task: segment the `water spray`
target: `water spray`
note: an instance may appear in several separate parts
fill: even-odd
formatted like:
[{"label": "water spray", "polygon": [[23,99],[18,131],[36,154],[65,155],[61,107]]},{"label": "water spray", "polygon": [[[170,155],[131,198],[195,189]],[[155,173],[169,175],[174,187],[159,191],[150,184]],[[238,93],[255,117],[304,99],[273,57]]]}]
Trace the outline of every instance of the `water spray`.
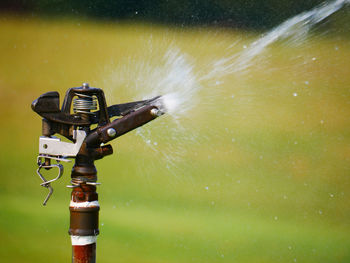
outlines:
[{"label": "water spray", "polygon": [[[96,263],[96,238],[99,233],[98,220],[100,207],[98,201],[98,195],[96,191],[97,181],[97,170],[93,162],[113,153],[112,145],[105,144],[130,131],[147,123],[164,114],[160,96],[147,100],[107,106],[103,90],[90,87],[86,82],[80,87],[70,88],[66,93],[61,109],[59,109],[59,92],[48,92],[42,95],[32,103],[32,109],[42,117],[42,135],[39,139],[39,154],[37,160],[38,167],[37,173],[42,181],[41,185],[49,190],[49,191],[42,205],[46,204],[53,192],[51,184],[63,175],[63,166],[60,162],[70,162],[72,157],[75,161],[71,174],[71,185],[66,186],[72,189],[70,205],[70,224],[69,233],[71,237],[73,250],[72,263]],[[48,180],[42,175],[43,169],[49,170],[57,167],[58,173],[54,179]],[[64,142],[54,134],[59,134],[72,142]]]}]

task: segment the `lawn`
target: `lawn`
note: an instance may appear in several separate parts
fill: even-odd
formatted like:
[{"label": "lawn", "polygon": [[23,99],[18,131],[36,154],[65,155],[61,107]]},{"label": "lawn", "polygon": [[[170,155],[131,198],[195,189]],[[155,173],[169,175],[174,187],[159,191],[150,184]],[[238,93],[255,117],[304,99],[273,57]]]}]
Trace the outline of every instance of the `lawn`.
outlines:
[{"label": "lawn", "polygon": [[[186,78],[195,77],[196,94],[184,93],[189,98],[174,116],[165,115],[137,131],[132,132],[113,142],[114,154],[96,162],[100,185],[98,189],[101,208],[97,255],[98,262],[260,262],[350,262],[350,48],[349,37],[316,33],[296,44],[287,41],[275,43],[254,60],[253,66],[243,72],[219,74],[210,77],[212,62],[237,54],[258,37],[257,33],[215,28],[172,28],[151,24],[113,23],[79,20],[2,16],[0,20],[0,96],[1,144],[0,163],[1,171],[0,194],[1,199],[0,226],[1,241],[0,252],[1,262],[69,262],[71,255],[70,239],[68,235],[69,215],[68,207],[70,190],[64,186],[69,185],[71,164],[65,165],[65,174],[61,180],[53,185],[55,192],[47,206],[41,206],[46,193],[35,172],[38,138],[41,132],[41,120],[30,108],[31,102],[44,92],[58,90],[62,96],[68,88],[87,82],[92,86],[104,89],[110,104],[142,98],[170,84],[163,79],[169,72],[169,64],[177,60],[165,60],[167,52],[184,57],[192,72],[178,83],[183,86],[194,84]],[[185,69],[180,64],[172,73],[182,75]]]}]

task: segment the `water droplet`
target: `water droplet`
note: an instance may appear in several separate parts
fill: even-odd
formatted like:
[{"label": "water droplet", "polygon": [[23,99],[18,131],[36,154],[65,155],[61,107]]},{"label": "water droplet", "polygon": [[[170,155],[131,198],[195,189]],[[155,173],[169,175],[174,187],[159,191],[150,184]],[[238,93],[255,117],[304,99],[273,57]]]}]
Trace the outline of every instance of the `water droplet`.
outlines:
[{"label": "water droplet", "polygon": [[285,194],[283,197],[283,199],[287,199],[288,198]]},{"label": "water droplet", "polygon": [[322,210],[319,210],[319,213],[320,215],[323,214]]},{"label": "water droplet", "polygon": [[215,202],[213,201],[212,200],[211,205],[215,205]]},{"label": "water droplet", "polygon": [[231,141],[234,142],[236,141],[235,138],[232,138]]},{"label": "water droplet", "polygon": [[316,59],[316,57],[314,57],[313,56],[312,61],[315,61]]},{"label": "water droplet", "polygon": [[235,97],[232,93],[231,98],[233,99]]},{"label": "water droplet", "polygon": [[261,156],[260,154],[259,159],[261,159],[262,161],[263,157],[262,154]]},{"label": "water droplet", "polygon": [[152,143],[156,146],[159,144],[156,142]]},{"label": "water droplet", "polygon": [[207,186],[206,185],[205,190],[208,190],[210,188]]},{"label": "water droplet", "polygon": [[101,223],[101,226],[104,226],[104,223]]},{"label": "water droplet", "polygon": [[296,93],[293,93],[294,98],[295,97],[299,95],[295,92]]},{"label": "water droplet", "polygon": [[243,45],[243,48],[246,49],[247,47],[247,45]]},{"label": "water droplet", "polygon": [[296,141],[293,143],[296,145],[299,143]]},{"label": "water droplet", "polygon": [[309,81],[307,81],[303,82],[307,85],[309,85]]},{"label": "water droplet", "polygon": [[334,194],[330,193],[329,194],[332,199],[334,196]]},{"label": "water droplet", "polygon": [[292,246],[288,246],[288,249],[291,250],[292,250]]},{"label": "water droplet", "polygon": [[224,254],[221,254],[221,257],[224,258]]},{"label": "water droplet", "polygon": [[320,124],[324,124],[324,120],[320,120]]},{"label": "water droplet", "polygon": [[278,217],[276,216],[275,215],[274,220],[278,220]]},{"label": "water droplet", "polygon": [[295,257],[293,261],[296,262],[297,262],[297,259]]},{"label": "water droplet", "polygon": [[135,11],[136,16],[138,13],[138,11]]}]

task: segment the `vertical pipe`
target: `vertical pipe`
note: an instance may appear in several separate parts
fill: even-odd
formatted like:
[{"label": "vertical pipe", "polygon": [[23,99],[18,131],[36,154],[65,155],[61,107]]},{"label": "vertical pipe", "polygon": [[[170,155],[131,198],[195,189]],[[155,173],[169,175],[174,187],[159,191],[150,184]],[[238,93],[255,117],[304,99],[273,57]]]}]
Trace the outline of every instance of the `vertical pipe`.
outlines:
[{"label": "vertical pipe", "polygon": [[96,263],[96,240],[99,233],[98,224],[99,209],[98,196],[94,183],[97,179],[95,166],[93,164],[88,166],[74,166],[72,172],[72,182],[74,187],[72,191],[69,211],[70,209],[70,225],[69,234],[71,235],[72,247],[72,263]]},{"label": "vertical pipe", "polygon": [[72,246],[72,263],[95,263],[96,261],[96,243],[91,244],[82,246]]}]

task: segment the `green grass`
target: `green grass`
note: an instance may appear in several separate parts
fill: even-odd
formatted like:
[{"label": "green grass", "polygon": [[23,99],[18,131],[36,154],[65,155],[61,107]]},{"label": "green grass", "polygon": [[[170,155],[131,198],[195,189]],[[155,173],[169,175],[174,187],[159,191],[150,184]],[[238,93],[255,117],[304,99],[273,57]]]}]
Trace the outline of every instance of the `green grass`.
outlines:
[{"label": "green grass", "polygon": [[[99,180],[102,184],[98,189],[101,207],[97,262],[349,262],[350,170],[350,50],[349,40],[332,36],[314,36],[298,46],[278,43],[268,49],[246,75],[233,74],[222,77],[223,85],[214,89],[210,80],[202,83],[204,88],[199,95],[201,102],[179,122],[188,129],[183,133],[174,133],[176,126],[170,117],[165,116],[144,127],[158,143],[155,151],[133,132],[113,143],[115,154],[97,162]],[[69,262],[71,254],[70,241],[67,233],[69,221],[68,203],[70,191],[65,187],[69,182],[70,164],[66,165],[64,177],[54,185],[55,193],[45,208],[41,204],[46,193],[35,173],[36,166],[37,140],[41,130],[41,119],[30,110],[30,103],[43,92],[57,89],[62,97],[66,89],[86,81],[106,91],[110,104],[134,99],[138,92],[119,83],[141,84],[147,73],[136,66],[144,62],[156,66],[161,65],[164,52],[171,46],[178,47],[195,61],[195,70],[199,75],[209,62],[234,53],[256,36],[243,32],[207,29],[179,29],[148,25],[98,23],[90,21],[46,20],[27,18],[1,17],[0,22],[0,103],[1,137],[0,230],[2,244],[0,248],[1,262]],[[126,73],[124,80],[117,80],[110,74],[114,71]],[[169,155],[177,157],[176,161],[167,168]],[[230,50],[226,49],[235,41],[239,43]]]}]

